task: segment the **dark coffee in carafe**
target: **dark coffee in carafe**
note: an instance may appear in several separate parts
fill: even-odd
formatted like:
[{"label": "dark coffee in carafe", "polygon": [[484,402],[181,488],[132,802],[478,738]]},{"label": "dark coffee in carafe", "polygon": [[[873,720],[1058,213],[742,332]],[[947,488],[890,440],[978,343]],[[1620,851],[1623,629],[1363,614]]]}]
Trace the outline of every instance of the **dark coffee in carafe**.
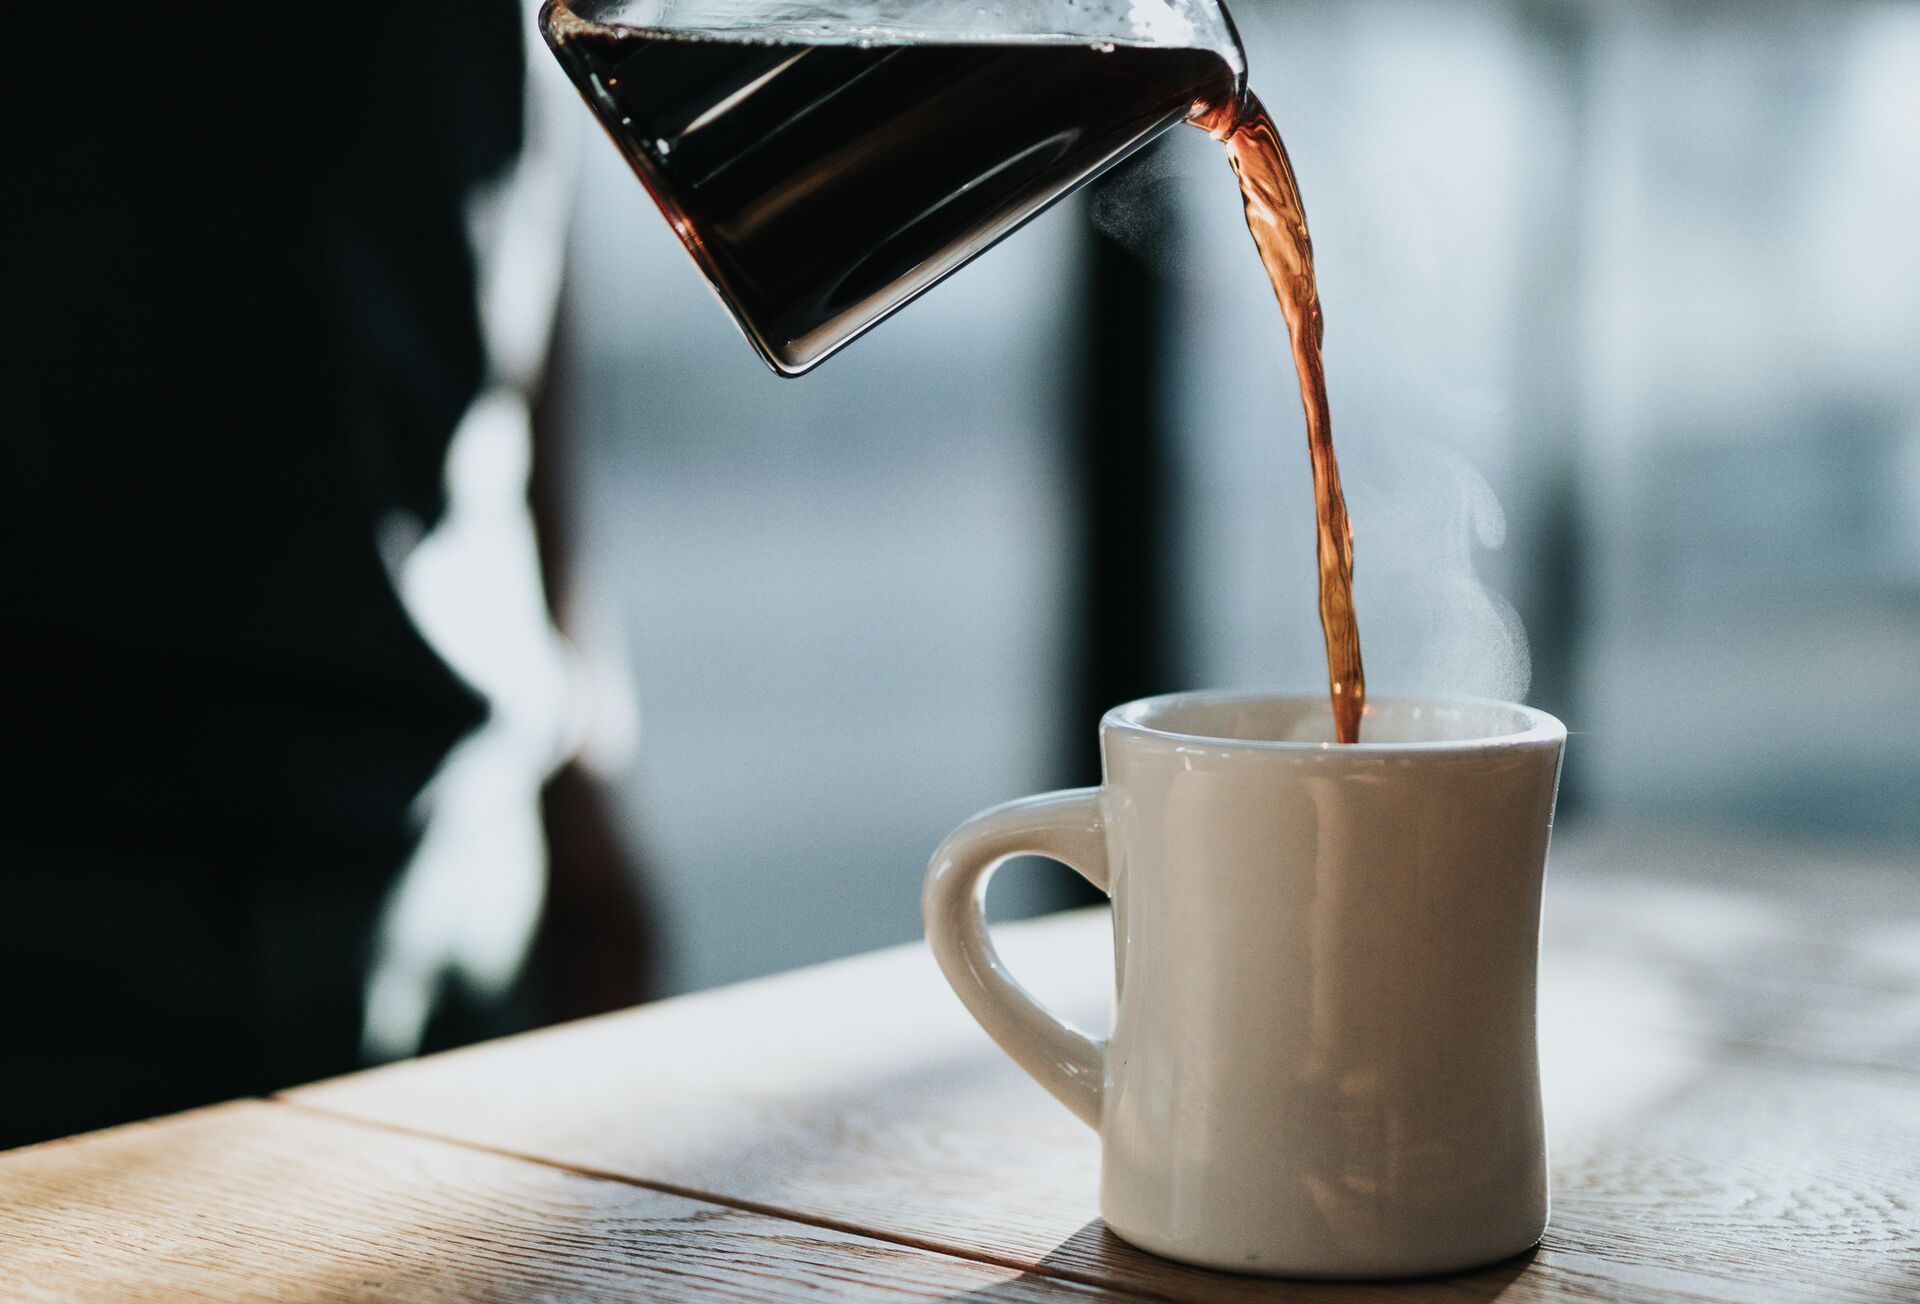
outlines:
[{"label": "dark coffee in carafe", "polygon": [[550,5],[544,26],[555,53],[760,351],[783,373],[798,374],[953,271],[1066,192],[1201,105],[1233,94],[1236,73],[1211,51],[1074,44],[801,44],[651,32],[561,20]]},{"label": "dark coffee in carafe", "polygon": [[[1305,215],[1284,146],[1262,106],[1245,91],[1242,60],[1224,10],[1187,1],[1165,10],[1197,39],[1095,39],[1040,30],[959,37],[941,30],[911,38],[894,28],[814,27],[786,22],[755,27],[649,26],[632,0],[547,0],[539,21],[550,47],[757,349],[783,375],[801,374],[1085,181],[1176,122],[1191,121],[1224,142],[1241,183],[1249,225],[1289,328],[1307,426],[1316,501],[1320,599],[1336,737],[1357,742],[1366,693],[1352,598],[1352,543],[1333,447],[1321,355],[1321,317]],[[1182,8],[1210,15],[1215,25],[1203,32],[1181,16]]]}]

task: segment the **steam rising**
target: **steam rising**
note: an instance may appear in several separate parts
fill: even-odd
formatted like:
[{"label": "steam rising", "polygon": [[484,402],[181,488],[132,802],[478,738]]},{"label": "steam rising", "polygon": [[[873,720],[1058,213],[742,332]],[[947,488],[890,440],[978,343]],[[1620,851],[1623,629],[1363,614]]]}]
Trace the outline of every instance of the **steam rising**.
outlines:
[{"label": "steam rising", "polygon": [[[1370,414],[1336,375],[1332,383],[1333,422],[1355,534],[1355,597],[1369,692],[1379,696],[1477,696],[1519,702],[1529,686],[1531,671],[1526,633],[1513,606],[1485,583],[1477,567],[1506,541],[1506,518],[1487,480],[1463,457],[1438,441],[1382,438],[1378,404]],[[1258,314],[1262,332],[1274,332],[1277,317],[1214,143],[1181,131],[1114,170],[1091,191],[1092,224],[1158,275],[1188,282],[1194,295],[1219,295],[1223,277],[1247,281],[1234,306]],[[1243,365],[1268,368],[1276,405],[1265,411],[1258,437],[1281,443],[1279,492],[1309,509],[1307,452],[1300,434],[1298,399],[1282,333],[1271,333]],[[1398,369],[1390,378],[1377,372],[1360,382],[1389,385],[1391,421],[1428,413],[1459,435],[1461,392],[1445,372],[1429,373],[1425,353],[1400,340]],[[1326,681],[1311,588],[1290,597],[1285,631],[1264,630],[1256,637],[1280,639],[1293,688]],[[1398,224],[1375,235],[1368,258],[1433,237],[1417,221],[1431,218],[1431,204],[1388,208]],[[1397,308],[1423,322],[1440,319],[1440,311],[1411,288],[1428,286],[1435,275],[1430,260],[1399,269]],[[1293,524],[1284,546],[1296,550],[1282,566],[1301,583],[1312,583],[1311,517]],[[1350,344],[1350,317],[1336,316],[1335,350]]]},{"label": "steam rising", "polygon": [[1530,682],[1530,660],[1525,632],[1515,608],[1481,581],[1475,570],[1475,549],[1497,549],[1505,542],[1506,520],[1489,484],[1464,458],[1438,445],[1400,443],[1377,449],[1364,462],[1370,474],[1353,486],[1353,517],[1356,540],[1356,599],[1369,684],[1381,696],[1475,696],[1520,701]]},{"label": "steam rising", "polygon": [[1190,170],[1177,163],[1176,152],[1165,141],[1114,170],[1093,189],[1089,217],[1097,230],[1126,249],[1151,270],[1167,275],[1177,274],[1181,266],[1180,205]]}]

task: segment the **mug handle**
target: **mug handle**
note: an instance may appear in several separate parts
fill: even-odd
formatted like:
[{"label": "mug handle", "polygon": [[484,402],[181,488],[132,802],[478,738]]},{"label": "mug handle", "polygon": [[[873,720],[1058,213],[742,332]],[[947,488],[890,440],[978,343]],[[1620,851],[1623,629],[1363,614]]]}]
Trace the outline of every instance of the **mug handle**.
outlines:
[{"label": "mug handle", "polygon": [[1029,854],[1045,856],[1068,866],[1104,893],[1109,891],[1105,833],[1097,787],[1030,796],[985,811],[966,821],[945,839],[930,861],[922,897],[923,922],[930,947],[949,984],[975,1019],[1012,1059],[1084,1122],[1099,1128],[1105,1075],[1105,1044],[1046,1010],[1011,974],[992,944],[983,910],[990,876],[1010,857]]}]

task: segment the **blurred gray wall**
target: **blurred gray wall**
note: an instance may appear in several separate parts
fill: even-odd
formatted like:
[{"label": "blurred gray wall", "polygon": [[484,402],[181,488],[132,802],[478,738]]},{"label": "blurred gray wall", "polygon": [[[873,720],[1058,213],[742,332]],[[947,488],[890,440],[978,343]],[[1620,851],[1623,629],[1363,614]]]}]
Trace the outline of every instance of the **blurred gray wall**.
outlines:
[{"label": "blurred gray wall", "polygon": [[[1289,140],[1315,226],[1335,423],[1355,523],[1362,629],[1374,692],[1522,692],[1568,718],[1571,807],[1585,820],[1686,820],[1920,842],[1920,69],[1920,8],[1906,3],[1488,3],[1484,0],[1259,4],[1236,4],[1255,85]],[[585,151],[569,303],[576,427],[588,473],[588,567],[610,620],[602,634],[641,701],[641,748],[628,773],[629,817],[651,851],[672,942],[670,986],[701,986],[915,936],[919,873],[939,836],[971,810],[1057,781],[1071,574],[1067,524],[1075,274],[1089,220],[1120,234],[1173,292],[1181,350],[1169,379],[1183,592],[1173,631],[1195,682],[1317,689],[1324,679],[1313,597],[1310,488],[1284,330],[1250,248],[1224,160],[1197,132],[1182,132],[1090,206],[1057,209],[808,378],[776,380],[738,338],[634,180],[597,138]],[[1038,874],[996,890],[1010,913],[1047,900]]]},{"label": "blurred gray wall", "polygon": [[[574,421],[590,492],[585,566],[639,697],[640,747],[630,774],[630,818],[651,856],[665,916],[671,988],[695,987],[902,940],[916,932],[919,877],[938,837],[970,811],[1046,785],[1061,638],[1061,377],[1072,217],[1053,215],[808,378],[776,379],[743,342],[614,150],[587,153],[577,220],[572,301]],[[1006,907],[1016,912],[1038,901],[1033,882],[1008,881]]]}]

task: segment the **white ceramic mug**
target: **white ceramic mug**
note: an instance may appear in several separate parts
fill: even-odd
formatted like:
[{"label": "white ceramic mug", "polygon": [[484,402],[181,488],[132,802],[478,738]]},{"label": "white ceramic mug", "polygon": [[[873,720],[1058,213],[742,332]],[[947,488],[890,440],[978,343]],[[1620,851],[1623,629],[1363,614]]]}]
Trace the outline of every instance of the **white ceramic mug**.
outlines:
[{"label": "white ceramic mug", "polygon": [[[943,843],[929,869],[922,903],[928,939],[947,978],[974,1016],[1010,1056],[1103,1137],[1100,1211],[1113,1232],[1142,1248],[1189,1263],[1253,1273],[1324,1278],[1404,1276],[1457,1270],[1518,1254],[1539,1240],[1548,1216],[1547,1165],[1534,1031],[1540,896],[1565,729],[1555,718],[1522,706],[1482,701],[1371,700],[1360,745],[1335,745],[1326,699],[1194,694],[1149,699],[1110,711],[1101,725],[1104,785],[1023,799],[974,816]],[[1117,969],[1113,1035],[1101,1043],[1043,1009],[1006,970],[991,944],[982,910],[988,878],[1008,857],[1037,853],[1066,863],[1112,897]]]}]

